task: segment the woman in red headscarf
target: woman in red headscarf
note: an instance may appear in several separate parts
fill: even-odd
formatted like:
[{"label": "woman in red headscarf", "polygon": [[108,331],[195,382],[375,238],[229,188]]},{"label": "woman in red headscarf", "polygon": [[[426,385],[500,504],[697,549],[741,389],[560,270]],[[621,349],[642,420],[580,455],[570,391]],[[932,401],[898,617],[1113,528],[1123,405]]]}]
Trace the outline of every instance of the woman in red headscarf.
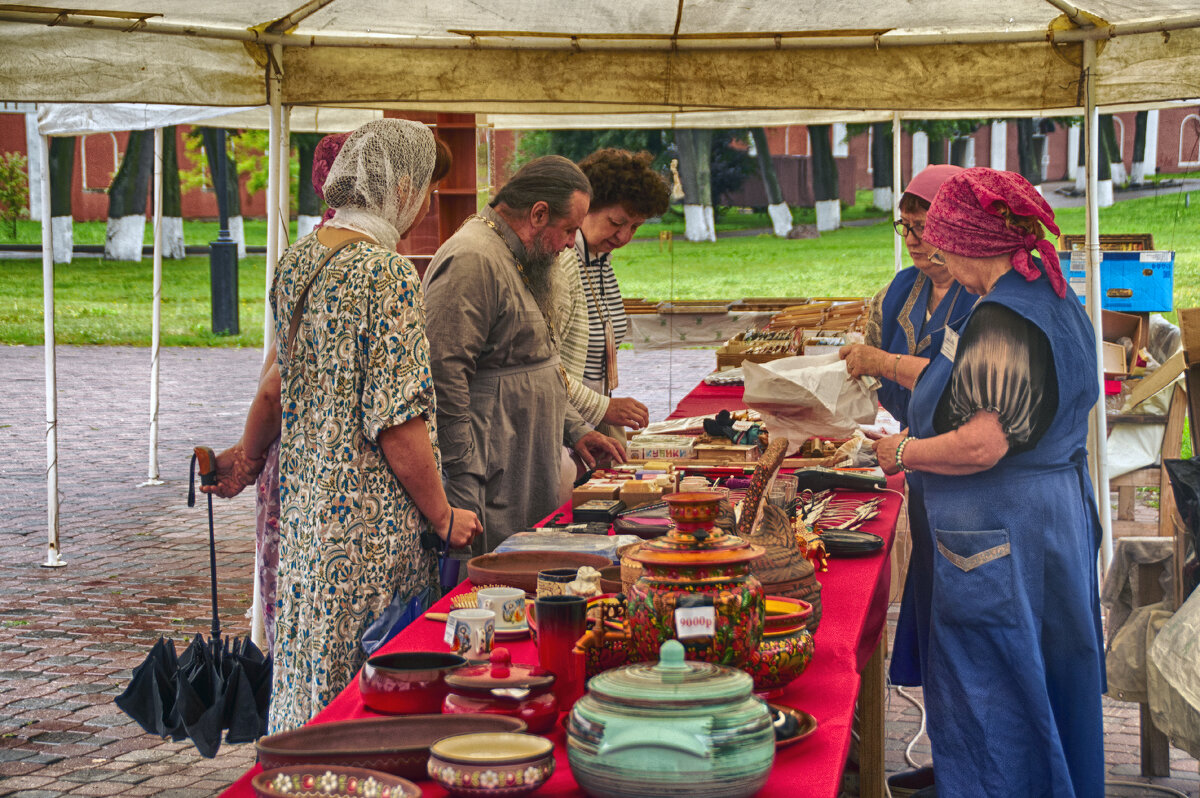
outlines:
[{"label": "woman in red headscarf", "polygon": [[1078,798],[1103,795],[1103,734],[1100,699],[1105,684],[1097,583],[1099,520],[1086,465],[1087,418],[1099,395],[1094,339],[1088,318],[1064,280],[1054,246],[1044,238],[1043,228],[1058,232],[1050,207],[1028,182],[1016,174],[975,167],[945,181],[930,207],[924,236],[956,281],[980,298],[958,336],[950,331],[914,387],[909,407],[909,430],[876,442],[880,464],[887,472],[920,472],[931,537],[912,553],[928,560],[915,570],[926,577],[915,586],[924,689],[938,795]]}]

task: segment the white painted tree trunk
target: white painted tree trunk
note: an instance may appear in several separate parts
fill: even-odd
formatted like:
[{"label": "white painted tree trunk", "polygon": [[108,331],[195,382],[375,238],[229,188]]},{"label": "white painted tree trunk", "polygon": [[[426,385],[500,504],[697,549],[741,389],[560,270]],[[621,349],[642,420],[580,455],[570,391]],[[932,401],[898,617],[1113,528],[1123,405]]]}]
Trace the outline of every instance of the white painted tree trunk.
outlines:
[{"label": "white painted tree trunk", "polygon": [[893,208],[892,191],[891,187],[873,188],[872,204],[874,208],[891,213]]},{"label": "white painted tree trunk", "polygon": [[244,229],[244,220],[242,215],[229,217],[229,228],[232,239],[237,242],[239,259],[246,258],[246,247]]},{"label": "white painted tree trunk", "polygon": [[711,206],[705,206],[685,204],[683,207],[685,219],[685,239],[689,241],[715,241],[715,231],[711,224]]},{"label": "white painted tree trunk", "polygon": [[1111,171],[1112,179],[1114,185],[1124,185],[1127,181],[1126,171],[1123,162],[1119,161],[1111,163],[1110,167]]},{"label": "white painted tree trunk", "polygon": [[926,133],[922,132],[916,132],[912,134],[911,141],[912,149],[911,158],[912,174],[916,175],[928,166],[928,137]]},{"label": "white painted tree trunk", "polygon": [[835,230],[840,227],[840,200],[835,199],[833,200],[823,200],[815,202],[816,218],[816,224],[818,232],[823,232]]},{"label": "white painted tree trunk", "polygon": [[768,214],[772,221],[773,231],[776,236],[782,237],[786,237],[792,228],[792,217],[790,209],[786,203],[768,205]]},{"label": "white painted tree trunk", "polygon": [[1086,169],[1082,168],[1078,168],[1075,177],[1075,191],[1082,193],[1086,191]]},{"label": "white painted tree trunk", "polygon": [[297,239],[302,238],[312,232],[320,221],[322,216],[298,215],[297,228]]},{"label": "white painted tree trunk", "polygon": [[1136,161],[1132,163],[1130,175],[1130,182],[1133,184],[1140,184],[1145,182],[1145,162],[1141,161]]},{"label": "white painted tree trunk", "polygon": [[73,216],[59,216],[51,219],[53,263],[58,263],[68,264],[72,262],[73,252]]},{"label": "white painted tree trunk", "polygon": [[1097,206],[1102,208],[1105,207],[1111,207],[1114,203],[1114,191],[1113,189],[1114,183],[1112,179],[1097,181]]},{"label": "white painted tree trunk", "polygon": [[109,260],[141,262],[146,219],[142,213],[118,218],[108,218],[107,223],[104,259]]},{"label": "white painted tree trunk", "polygon": [[183,229],[183,219],[179,217],[164,217],[162,219],[163,241],[163,257],[167,259],[182,259],[186,257],[185,244]]},{"label": "white painted tree trunk", "polygon": [[1072,125],[1067,128],[1068,138],[1068,153],[1067,155],[1068,179],[1075,181],[1077,190],[1081,190],[1079,172],[1081,171],[1078,163],[1079,157],[1079,151],[1081,136],[1081,126],[1077,125]]},{"label": "white painted tree trunk", "polygon": [[972,168],[976,166],[976,142],[973,136],[966,140],[965,168]]},{"label": "white painted tree trunk", "polygon": [[1007,154],[1008,122],[998,121],[991,124],[990,168],[1002,171],[1006,169]]},{"label": "white painted tree trunk", "polygon": [[711,205],[704,205],[704,216],[709,236],[708,240],[715,242],[716,238],[715,233],[715,218],[714,207]]},{"label": "white painted tree trunk", "polygon": [[1143,177],[1155,175],[1157,171],[1157,153],[1159,122],[1159,110],[1148,110],[1146,125],[1146,138],[1144,152]]}]

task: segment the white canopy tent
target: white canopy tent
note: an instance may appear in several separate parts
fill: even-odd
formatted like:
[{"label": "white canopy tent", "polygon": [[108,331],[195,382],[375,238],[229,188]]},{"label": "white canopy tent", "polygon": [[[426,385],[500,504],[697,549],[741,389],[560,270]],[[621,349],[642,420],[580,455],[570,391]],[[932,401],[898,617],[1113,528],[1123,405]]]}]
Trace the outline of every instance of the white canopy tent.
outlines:
[{"label": "white canopy tent", "polygon": [[[937,114],[1003,116],[1068,109],[1085,117],[1088,187],[1088,308],[1098,318],[1098,213],[1095,201],[1096,108],[1200,97],[1200,13],[1193,0],[1087,0],[1083,4],[1060,0],[915,0],[850,0],[844,3],[705,0],[598,0],[565,8],[552,0],[502,0],[488,5],[462,0],[415,4],[386,0],[267,0],[256,3],[228,0],[189,4],[152,0],[79,0],[69,9],[0,4],[0,99],[31,102],[148,103],[206,106],[270,106],[269,271],[278,255],[284,107],[323,105],[502,114],[674,114],[673,122],[701,113],[757,114],[792,109],[827,112],[826,121],[846,121],[863,112],[928,117]],[[54,402],[47,392],[51,562],[58,558],[56,476],[53,472]],[[1093,474],[1101,497],[1107,484],[1102,411],[1093,414]],[[47,293],[47,383],[53,384],[53,293]],[[50,287],[49,225],[44,225],[44,272]],[[1105,512],[1105,563],[1112,552]]]}]

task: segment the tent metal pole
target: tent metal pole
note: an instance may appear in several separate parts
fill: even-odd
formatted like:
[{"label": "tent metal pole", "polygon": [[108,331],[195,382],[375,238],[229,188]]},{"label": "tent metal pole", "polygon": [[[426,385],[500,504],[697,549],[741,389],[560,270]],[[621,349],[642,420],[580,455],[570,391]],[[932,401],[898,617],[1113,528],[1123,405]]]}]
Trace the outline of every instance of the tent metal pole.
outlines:
[{"label": "tent metal pole", "polygon": [[1085,136],[1086,200],[1086,307],[1093,324],[1097,371],[1096,377],[1100,390],[1099,400],[1090,415],[1089,432],[1089,448],[1091,455],[1093,484],[1102,530],[1101,560],[1103,568],[1107,569],[1112,561],[1113,551],[1107,458],[1106,408],[1104,400],[1103,353],[1099,232],[1099,212],[1097,191],[1099,142],[1098,137],[1098,116],[1094,96],[1094,70],[1096,59],[1096,43],[1090,40],[1083,43],[1083,74],[1085,98],[1084,130]]},{"label": "tent metal pole", "polygon": [[276,45],[271,48],[273,56],[267,67],[267,90],[269,105],[268,177],[267,206],[267,245],[265,271],[264,336],[263,350],[264,360],[275,357],[272,347],[274,327],[270,302],[270,294],[275,270],[280,252],[280,225],[278,219],[278,198],[280,194],[280,143],[282,128],[281,84],[282,74],[279,66],[283,47]]},{"label": "tent metal pole", "polygon": [[281,132],[279,170],[279,208],[280,230],[280,254],[293,243],[290,238],[290,119],[293,107],[289,105],[283,105],[281,109]]},{"label": "tent metal pole", "polygon": [[59,526],[56,357],[54,302],[54,273],[50,192],[50,136],[42,136],[41,161],[43,298],[46,419],[48,546],[44,567],[63,567],[67,564],[61,558]]},{"label": "tent metal pole", "polygon": [[161,319],[163,229],[162,222],[164,130],[157,127],[154,131],[153,194],[153,287],[150,400],[150,428],[148,478],[139,487],[163,485],[160,475],[158,458]]},{"label": "tent metal pole", "polygon": [[[892,175],[893,185],[892,220],[900,219],[899,208],[902,186],[902,172],[901,155],[902,133],[901,116],[899,112],[894,112],[892,116]],[[899,273],[902,269],[903,242],[898,235],[893,237],[894,245],[894,272]]]}]

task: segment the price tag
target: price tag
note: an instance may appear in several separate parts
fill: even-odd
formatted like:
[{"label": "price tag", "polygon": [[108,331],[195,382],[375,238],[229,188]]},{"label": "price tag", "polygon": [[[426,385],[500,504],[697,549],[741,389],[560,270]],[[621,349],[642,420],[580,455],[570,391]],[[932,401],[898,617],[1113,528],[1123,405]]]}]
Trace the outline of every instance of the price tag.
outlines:
[{"label": "price tag", "polygon": [[711,637],[715,635],[715,608],[711,606],[700,606],[696,607],[676,607],[674,617],[677,638],[681,640],[700,637]]},{"label": "price tag", "polygon": [[949,360],[953,363],[955,359],[957,348],[959,341],[959,334],[952,329],[947,327],[944,332],[944,338],[941,353]]},{"label": "price tag", "polygon": [[448,620],[445,627],[444,640],[445,643],[453,647],[455,644],[455,635],[457,623],[453,620]]}]

